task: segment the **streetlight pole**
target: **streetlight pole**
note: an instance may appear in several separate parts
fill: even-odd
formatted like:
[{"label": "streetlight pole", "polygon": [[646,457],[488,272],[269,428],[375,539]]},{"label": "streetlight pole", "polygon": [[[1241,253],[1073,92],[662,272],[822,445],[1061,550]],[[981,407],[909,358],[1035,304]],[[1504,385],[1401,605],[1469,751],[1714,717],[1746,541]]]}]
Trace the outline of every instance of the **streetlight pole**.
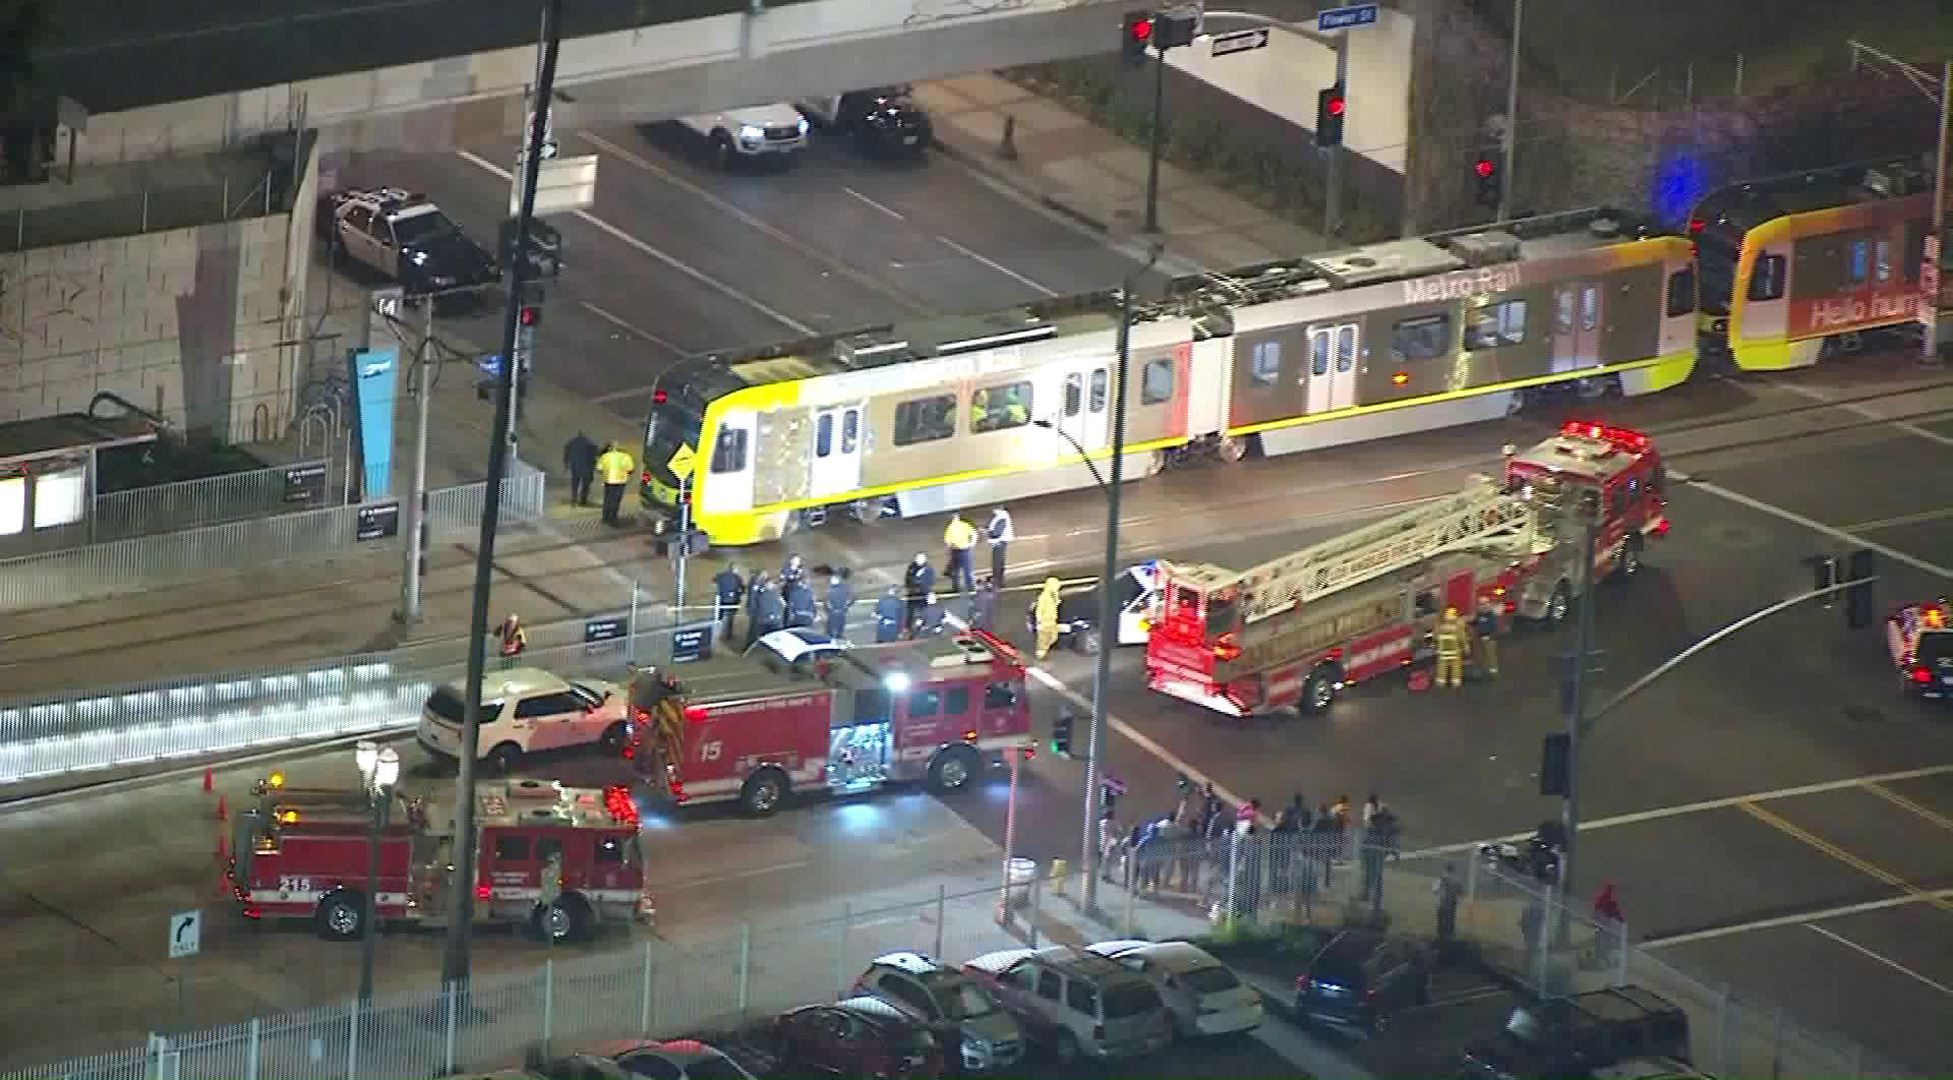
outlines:
[{"label": "streetlight pole", "polygon": [[1521,59],[1521,40],[1524,0],[1513,0],[1513,19],[1506,98],[1506,108],[1504,128],[1501,137],[1501,174],[1497,219],[1500,223],[1509,220],[1514,180],[1514,166],[1517,119],[1516,115]]},{"label": "streetlight pole", "polygon": [[1563,848],[1560,865],[1561,916],[1559,922],[1559,933],[1563,942],[1570,933],[1574,865],[1579,821],[1577,763],[1589,680],[1589,664],[1593,649],[1595,611],[1594,568],[1600,510],[1598,502],[1589,505],[1584,502],[1578,508],[1582,518],[1582,563],[1578,577],[1578,603],[1576,645],[1569,677],[1571,683],[1565,720],[1568,765],[1562,807]]},{"label": "streetlight pole", "polygon": [[1164,49],[1155,48],[1153,52],[1155,77],[1154,84],[1146,197],[1145,232],[1159,233],[1158,208],[1159,175],[1163,146],[1163,133],[1165,121],[1163,110],[1165,72],[1167,67]]},{"label": "streetlight pole", "polygon": [[1934,174],[1934,193],[1921,272],[1920,319],[1923,328],[1922,363],[1935,363],[1938,353],[1938,309],[1941,292],[1941,269],[1945,244],[1946,208],[1948,177],[1949,140],[1953,140],[1953,59],[1943,65],[1939,102],[1940,110]]},{"label": "streetlight pole", "polygon": [[499,517],[501,490],[509,456],[519,311],[524,301],[529,262],[523,255],[534,214],[538,177],[548,132],[549,114],[559,50],[563,0],[547,0],[541,15],[539,67],[535,100],[540,104],[532,113],[521,175],[522,185],[516,223],[506,260],[509,278],[509,301],[503,324],[503,362],[497,375],[496,416],[492,429],[471,614],[471,633],[464,693],[465,711],[456,784],[455,864],[442,971],[443,984],[465,984],[471,971],[470,950],[476,864],[474,768],[477,762],[492,568]]},{"label": "streetlight pole", "polygon": [[371,811],[365,905],[362,924],[362,943],[359,1000],[362,1007],[370,1007],[373,996],[381,842],[390,817],[391,790],[399,775],[401,759],[392,747],[381,748],[372,741],[360,741],[356,748],[356,760]]}]

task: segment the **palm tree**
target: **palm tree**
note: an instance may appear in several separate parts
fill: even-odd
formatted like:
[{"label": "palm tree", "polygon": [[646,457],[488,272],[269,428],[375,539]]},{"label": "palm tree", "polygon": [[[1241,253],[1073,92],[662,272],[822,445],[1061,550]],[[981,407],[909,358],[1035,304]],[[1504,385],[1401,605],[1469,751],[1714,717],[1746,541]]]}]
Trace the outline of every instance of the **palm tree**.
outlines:
[{"label": "palm tree", "polygon": [[0,0],[0,135],[6,172],[12,178],[33,178],[37,156],[34,151],[47,125],[41,123],[45,95],[41,86],[38,57],[52,27],[45,0]]}]

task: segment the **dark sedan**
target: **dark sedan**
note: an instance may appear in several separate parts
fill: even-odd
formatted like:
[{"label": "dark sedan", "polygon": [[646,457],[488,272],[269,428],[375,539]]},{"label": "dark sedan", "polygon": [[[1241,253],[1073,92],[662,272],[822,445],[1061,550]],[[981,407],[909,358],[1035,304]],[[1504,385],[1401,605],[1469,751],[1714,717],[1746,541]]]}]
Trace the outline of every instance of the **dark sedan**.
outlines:
[{"label": "dark sedan", "polygon": [[1421,945],[1406,939],[1373,932],[1346,930],[1336,935],[1314,956],[1296,980],[1294,1010],[1297,1015],[1368,1033],[1382,1027],[1394,1013],[1428,1002],[1432,964]]},{"label": "dark sedan", "polygon": [[796,1077],[811,1072],[868,1080],[932,1080],[942,1075],[943,1057],[928,1029],[877,998],[856,997],[831,1005],[804,1006],[776,1017],[773,1034],[784,1069]]}]

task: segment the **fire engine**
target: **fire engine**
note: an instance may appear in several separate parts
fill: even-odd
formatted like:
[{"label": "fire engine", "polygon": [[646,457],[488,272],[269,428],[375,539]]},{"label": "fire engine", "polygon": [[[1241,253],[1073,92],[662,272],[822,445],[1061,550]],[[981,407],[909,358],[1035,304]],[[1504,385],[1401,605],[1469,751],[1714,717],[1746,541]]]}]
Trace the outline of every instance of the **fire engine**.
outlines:
[{"label": "fire engine", "polygon": [[1915,697],[1944,699],[1953,698],[1953,626],[1949,626],[1947,604],[1943,599],[1940,603],[1907,605],[1886,620],[1888,650],[1905,690]]},{"label": "fire engine", "polygon": [[1008,644],[981,631],[826,652],[814,666],[795,669],[747,657],[716,657],[686,665],[682,673],[647,671],[633,686],[636,732],[630,752],[655,794],[677,806],[736,800],[752,815],[770,814],[789,794],[825,791],[844,795],[872,790],[892,781],[927,780],[936,790],[953,790],[968,784],[982,766],[1031,747],[1024,657]]},{"label": "fire engine", "polygon": [[[626,921],[649,909],[638,843],[639,818],[626,785],[583,790],[536,780],[497,780],[476,785],[478,847],[473,918],[479,922],[536,922],[556,940],[578,939],[600,921]],[[285,787],[283,773],[273,773],[254,786],[255,805],[236,816],[225,882],[241,914],[250,919],[308,920],[323,938],[356,939],[365,929],[370,832],[375,816],[364,787],[302,789]],[[374,896],[378,921],[440,926],[449,922],[456,828],[451,814],[441,815],[427,801],[394,791],[379,836],[379,872]],[[557,879],[545,886],[546,871]]]},{"label": "fire engine", "polygon": [[1149,687],[1229,715],[1244,717],[1295,707],[1320,713],[1345,687],[1429,657],[1431,632],[1447,607],[1470,619],[1482,598],[1492,600],[1501,616],[1559,625],[1574,604],[1585,513],[1596,522],[1594,577],[1630,578],[1638,572],[1646,542],[1667,532],[1664,468],[1650,438],[1631,430],[1575,421],[1524,454],[1507,447],[1504,482],[1475,476],[1463,490],[1242,572],[1207,564],[1160,563],[1165,608],[1147,646]]}]

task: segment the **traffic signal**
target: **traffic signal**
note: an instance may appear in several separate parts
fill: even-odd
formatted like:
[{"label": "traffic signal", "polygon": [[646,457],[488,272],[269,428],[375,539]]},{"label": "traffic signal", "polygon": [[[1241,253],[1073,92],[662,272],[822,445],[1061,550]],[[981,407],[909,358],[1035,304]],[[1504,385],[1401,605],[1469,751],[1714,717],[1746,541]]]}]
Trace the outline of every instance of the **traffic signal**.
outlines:
[{"label": "traffic signal", "polygon": [[[1820,591],[1832,588],[1839,583],[1840,560],[1835,555],[1819,555],[1813,557],[1814,577],[1814,591]],[[1821,599],[1821,604],[1826,610],[1836,605],[1837,593],[1824,593]]]},{"label": "traffic signal", "polygon": [[1155,29],[1155,16],[1151,13],[1127,13],[1124,17],[1122,40],[1122,56],[1126,64],[1135,66],[1145,62]]},{"label": "traffic signal", "polygon": [[1152,37],[1153,46],[1160,51],[1176,47],[1190,46],[1200,30],[1200,12],[1194,8],[1179,8],[1174,10],[1160,12],[1153,20]]},{"label": "traffic signal", "polygon": [[1566,796],[1569,792],[1571,773],[1571,737],[1565,733],[1556,733],[1544,736],[1540,772],[1540,793],[1544,796]]},{"label": "traffic signal", "polygon": [[1473,167],[1477,188],[1477,201],[1482,205],[1488,207],[1496,207],[1500,201],[1502,181],[1497,161],[1489,154],[1482,154],[1475,162]]},{"label": "traffic signal", "polygon": [[539,306],[529,305],[519,308],[519,326],[525,328],[533,328],[540,325],[542,310]]},{"label": "traffic signal", "polygon": [[1316,143],[1320,147],[1336,147],[1342,145],[1346,107],[1346,99],[1341,84],[1321,89],[1318,96],[1318,109],[1315,130]]},{"label": "traffic signal", "polygon": [[1052,753],[1064,756],[1071,756],[1073,717],[1069,711],[1061,711],[1053,721],[1051,740]]},{"label": "traffic signal", "polygon": [[1870,579],[1877,575],[1876,555],[1872,550],[1860,549],[1850,554],[1846,568],[1846,580],[1863,583],[1850,586],[1846,592],[1845,605],[1847,625],[1853,629],[1862,629],[1874,624],[1874,595]]}]

